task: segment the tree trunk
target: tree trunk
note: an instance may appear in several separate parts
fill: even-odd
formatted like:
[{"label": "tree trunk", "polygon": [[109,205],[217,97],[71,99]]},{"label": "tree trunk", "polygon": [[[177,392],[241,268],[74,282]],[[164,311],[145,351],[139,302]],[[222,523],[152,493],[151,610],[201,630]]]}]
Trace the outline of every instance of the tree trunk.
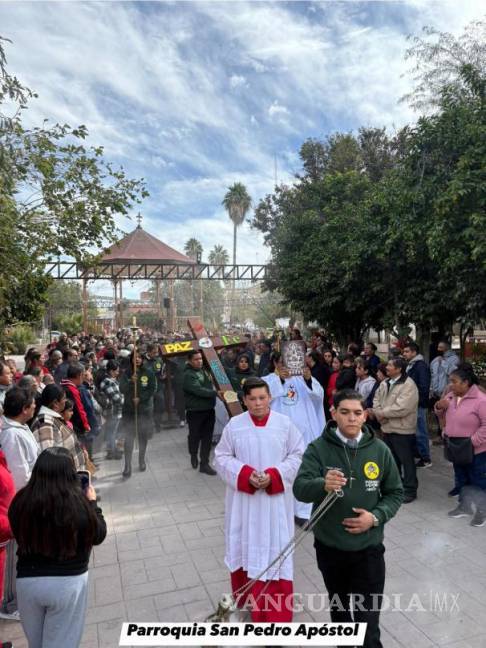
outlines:
[{"label": "tree trunk", "polygon": [[[230,309],[230,324],[234,324],[233,312],[234,314],[234,305],[236,293],[236,281],[237,280],[233,279],[232,286],[232,294],[231,301],[232,301]],[[234,224],[233,247],[233,264],[235,267],[236,263],[237,238],[237,226],[235,222]],[[235,271],[233,267],[233,272]]]},{"label": "tree trunk", "polygon": [[459,336],[460,338],[460,358],[462,363],[465,359],[465,346],[468,336],[473,334],[474,330],[469,324],[463,322],[460,326]]},{"label": "tree trunk", "polygon": [[416,324],[416,341],[425,360],[429,362],[430,358],[430,354],[431,334],[430,327],[423,327]]}]

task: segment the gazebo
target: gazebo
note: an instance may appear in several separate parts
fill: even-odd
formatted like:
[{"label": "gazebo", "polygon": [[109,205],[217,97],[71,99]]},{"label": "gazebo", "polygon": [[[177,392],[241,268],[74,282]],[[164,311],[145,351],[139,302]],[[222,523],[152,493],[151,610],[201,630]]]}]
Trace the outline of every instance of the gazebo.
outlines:
[{"label": "gazebo", "polygon": [[[122,309],[124,269],[128,266],[133,266],[139,264],[145,266],[155,266],[168,264],[188,266],[197,262],[169,246],[144,230],[141,225],[141,216],[137,216],[138,224],[135,229],[109,248],[101,258],[99,263],[112,267],[112,280],[114,291],[115,328],[123,327],[123,314]],[[176,318],[174,296],[174,279],[167,279],[169,300],[168,306],[170,327],[174,330]],[[87,281],[83,280],[83,326],[87,331]],[[156,289],[156,299],[159,310],[161,301],[160,297],[161,281],[155,274],[154,278]]]}]

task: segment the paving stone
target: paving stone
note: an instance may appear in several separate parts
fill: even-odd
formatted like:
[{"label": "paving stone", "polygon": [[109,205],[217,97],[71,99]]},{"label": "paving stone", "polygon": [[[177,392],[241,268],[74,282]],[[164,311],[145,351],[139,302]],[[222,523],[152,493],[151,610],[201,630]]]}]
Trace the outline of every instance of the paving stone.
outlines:
[{"label": "paving stone", "polygon": [[192,539],[204,536],[199,527],[194,521],[190,523],[180,524],[179,526],[179,530],[183,539]]},{"label": "paving stone", "polygon": [[95,596],[96,604],[103,605],[109,603],[114,603],[123,600],[123,592],[120,574],[115,577],[95,580]]},{"label": "paving stone", "polygon": [[118,602],[107,605],[98,605],[95,607],[88,610],[86,621],[87,624],[98,623],[112,620],[118,618],[123,618],[126,616],[125,607],[123,602]]},{"label": "paving stone", "polygon": [[196,601],[206,600],[208,598],[208,594],[205,588],[201,586],[199,586],[181,590],[173,591],[158,595],[155,598],[155,602],[158,609],[162,609],[193,602]]},{"label": "paving stone", "polygon": [[446,624],[442,621],[438,623],[425,626],[423,630],[426,635],[438,645],[448,642],[456,641],[479,635],[483,629],[480,625],[468,618],[452,619],[448,619]]},{"label": "paving stone", "polygon": [[[97,482],[103,493],[102,506],[108,523],[109,535],[104,543],[94,549],[90,562],[89,605],[82,648],[112,648],[117,646],[123,621],[195,621],[211,612],[223,593],[230,591],[230,577],[224,562],[224,484],[217,478],[202,476],[188,465],[186,439],[177,429],[156,436],[149,444],[149,469],[146,474],[136,472],[130,480],[121,480],[119,465],[102,461]],[[432,448],[434,467],[419,473],[419,498],[412,505],[401,508],[396,518],[387,524],[385,535],[387,574],[385,593],[391,597],[402,593],[402,611],[384,611],[381,616],[383,648],[439,648],[486,648],[486,634],[483,624],[486,617],[486,536],[483,529],[472,529],[466,520],[450,520],[446,515],[456,502],[446,497],[452,481],[450,466],[441,459],[440,450]],[[305,537],[295,556],[295,592],[302,595],[307,607],[295,614],[296,621],[329,621],[329,612],[318,605],[317,597],[325,593],[322,577],[317,568],[312,536]],[[28,648],[20,624],[0,620],[0,637],[14,642],[15,648]],[[459,594],[459,611],[441,611],[433,604],[435,593]],[[419,594],[426,603],[426,612],[405,609],[414,594]]]},{"label": "paving stone", "polygon": [[123,587],[130,585],[138,584],[147,582],[148,578],[145,568],[144,560],[139,559],[120,564],[120,569]]},{"label": "paving stone", "polygon": [[137,560],[141,558],[145,558],[156,557],[161,554],[161,546],[150,546],[148,547],[144,547],[137,550],[129,551],[122,551],[118,552],[118,558],[120,562],[127,562],[131,560]]},{"label": "paving stone", "polygon": [[[90,625],[85,625],[81,643],[79,648],[96,648],[99,646],[98,639],[98,631],[97,624],[92,624]],[[17,647],[17,643],[15,647]]]},{"label": "paving stone", "polygon": [[118,533],[116,537],[116,543],[118,551],[124,551],[139,550],[140,546],[139,538],[136,532],[129,532],[125,533]]},{"label": "paving stone", "polygon": [[127,601],[126,606],[128,615],[126,621],[137,622],[152,622],[157,620],[157,611],[154,596],[149,596],[144,598],[134,599]]},{"label": "paving stone", "polygon": [[176,584],[173,578],[168,577],[156,580],[148,581],[146,583],[127,586],[124,591],[124,598],[127,602],[131,599],[144,598],[144,597],[172,591],[176,589]]},{"label": "paving stone", "polygon": [[187,562],[186,564],[176,565],[170,568],[174,580],[178,589],[183,589],[199,585],[201,580],[199,575],[193,564]]},{"label": "paving stone", "polygon": [[118,646],[122,625],[127,619],[125,615],[121,617],[99,623],[98,624],[98,644],[99,648],[114,648]]},{"label": "paving stone", "polygon": [[168,608],[160,609],[157,614],[157,617],[160,622],[185,622],[190,620],[187,613],[185,605],[179,604]]}]

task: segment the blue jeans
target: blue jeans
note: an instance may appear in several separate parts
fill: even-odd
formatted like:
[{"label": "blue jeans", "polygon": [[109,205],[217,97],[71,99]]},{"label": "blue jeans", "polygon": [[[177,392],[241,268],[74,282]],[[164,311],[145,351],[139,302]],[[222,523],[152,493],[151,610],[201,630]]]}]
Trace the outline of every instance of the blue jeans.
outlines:
[{"label": "blue jeans", "polygon": [[104,427],[106,446],[108,452],[115,452],[116,448],[116,438],[119,425],[121,419],[114,417],[108,417],[105,422],[105,429]]},{"label": "blue jeans", "polygon": [[417,418],[416,441],[417,452],[423,460],[430,461],[430,455],[429,438],[427,426],[427,408],[423,407],[418,407]]},{"label": "blue jeans", "polygon": [[[453,464],[455,479],[455,484],[461,491],[459,497],[460,503],[464,498],[464,491],[469,491],[470,494],[475,492],[479,494],[479,499],[486,500],[486,451],[475,455],[471,464],[461,465]],[[476,502],[480,510],[485,511],[486,507],[482,501],[480,505]]]}]

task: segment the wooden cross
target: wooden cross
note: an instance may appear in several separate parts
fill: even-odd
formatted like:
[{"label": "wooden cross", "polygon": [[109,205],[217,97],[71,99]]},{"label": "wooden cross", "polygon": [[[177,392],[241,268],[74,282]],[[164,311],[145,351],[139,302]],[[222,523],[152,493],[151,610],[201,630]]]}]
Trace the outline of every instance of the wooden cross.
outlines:
[{"label": "wooden cross", "polygon": [[[162,357],[167,358],[186,354],[191,351],[200,351],[207,367],[218,389],[224,393],[229,392],[233,395],[234,389],[219,358],[216,349],[230,348],[248,344],[247,337],[236,335],[224,335],[210,338],[202,322],[198,317],[191,317],[186,321],[195,338],[160,345]],[[237,398],[233,401],[223,401],[231,417],[244,412]]]}]

